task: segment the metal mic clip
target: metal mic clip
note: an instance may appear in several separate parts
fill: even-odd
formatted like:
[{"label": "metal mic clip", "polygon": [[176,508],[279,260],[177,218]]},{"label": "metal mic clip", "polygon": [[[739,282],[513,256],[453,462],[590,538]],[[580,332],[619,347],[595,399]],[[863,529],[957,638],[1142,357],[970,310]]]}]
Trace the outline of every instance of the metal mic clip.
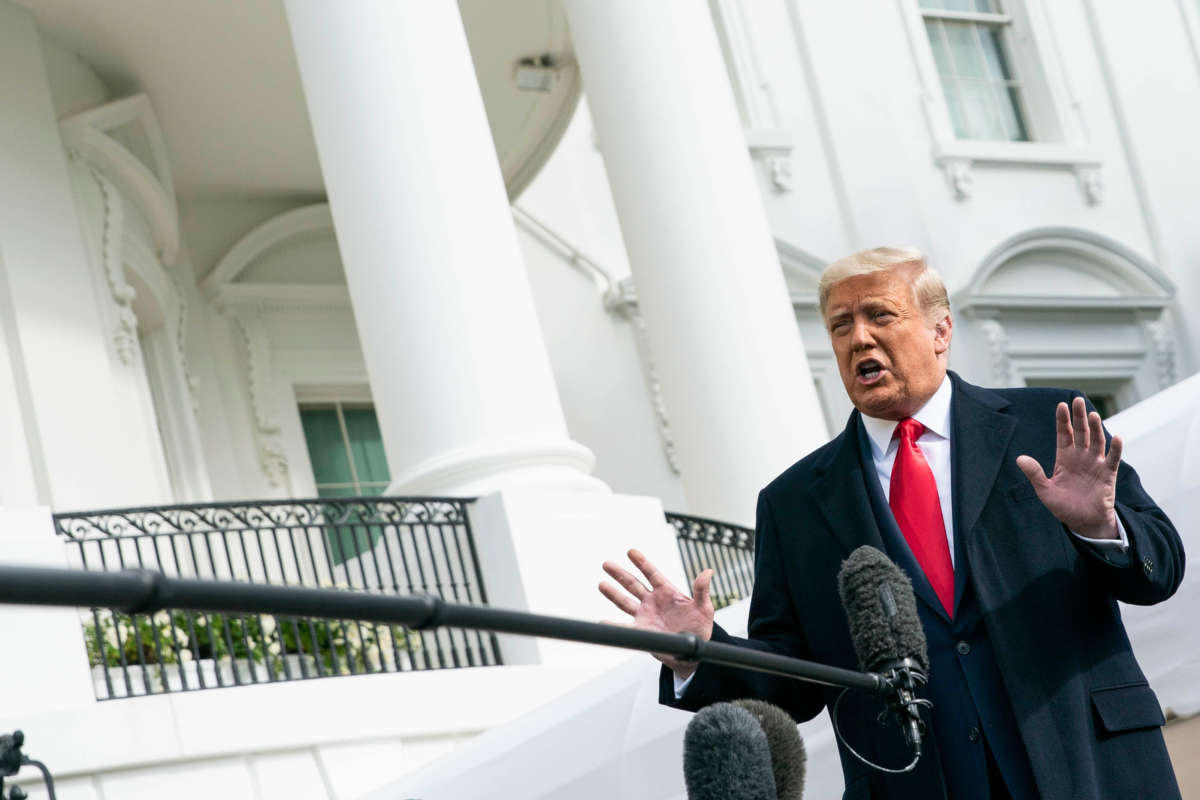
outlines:
[{"label": "metal mic clip", "polygon": [[926,684],[927,678],[913,659],[906,658],[888,665],[883,674],[885,680],[892,690],[888,700],[889,711],[884,714],[895,715],[910,747],[918,757],[922,751],[922,739],[925,732],[925,725],[920,716],[920,707],[932,708],[932,704],[929,700],[915,696],[918,688]]}]

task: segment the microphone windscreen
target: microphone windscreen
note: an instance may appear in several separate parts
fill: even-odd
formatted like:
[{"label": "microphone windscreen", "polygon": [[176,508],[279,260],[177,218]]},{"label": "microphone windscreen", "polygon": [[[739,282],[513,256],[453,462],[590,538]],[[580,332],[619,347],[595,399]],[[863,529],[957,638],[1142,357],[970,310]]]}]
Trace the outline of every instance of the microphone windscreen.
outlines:
[{"label": "microphone windscreen", "polygon": [[838,576],[838,587],[860,668],[866,671],[873,671],[890,662],[908,658],[917,663],[922,672],[928,674],[929,663],[926,640],[917,611],[911,582],[901,569],[878,549],[865,545],[854,550],[841,566]]},{"label": "microphone windscreen", "polygon": [[766,736],[771,761],[777,800],[801,800],[804,785],[806,766],[806,754],[804,744],[796,723],[787,712],[775,705],[756,699],[736,699],[733,704],[746,710],[756,718]]},{"label": "microphone windscreen", "polygon": [[691,720],[684,735],[684,776],[688,800],[777,800],[767,736],[757,719],[749,711],[729,703],[717,703],[701,709]]}]

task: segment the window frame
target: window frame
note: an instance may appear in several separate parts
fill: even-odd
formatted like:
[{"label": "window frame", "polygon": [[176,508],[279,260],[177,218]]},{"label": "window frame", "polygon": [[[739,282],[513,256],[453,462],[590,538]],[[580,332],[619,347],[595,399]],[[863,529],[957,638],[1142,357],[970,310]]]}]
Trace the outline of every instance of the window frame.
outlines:
[{"label": "window frame", "polygon": [[[1102,163],[1098,151],[1087,143],[1077,95],[1070,86],[1051,22],[1041,0],[1003,0],[1003,15],[974,12],[944,12],[922,8],[918,0],[898,0],[921,88],[920,101],[932,142],[932,163],[942,168],[956,200],[966,200],[973,196],[972,171],[976,165],[1057,168],[1075,171],[1081,193],[1088,204],[1096,205],[1102,200],[1103,186],[1099,173]],[[1009,69],[1022,88],[1024,120],[1030,141],[958,139],[954,131],[948,106],[925,25],[925,11],[947,18],[981,21],[1010,20],[1006,38]]]},{"label": "window frame", "polygon": [[[953,122],[951,118],[951,133],[957,141],[1016,142],[1036,142],[1041,140],[1041,122],[1029,107],[1027,77],[1018,58],[1014,58],[1013,33],[1015,22],[1012,13],[974,12],[927,8],[917,0],[917,6],[924,26],[931,20],[945,22],[969,24],[976,32],[980,27],[999,31],[1000,58],[1006,63],[1011,76],[1008,80],[1010,87],[1017,89],[1017,99],[1013,104],[1014,110],[1026,135],[1027,139],[968,139],[960,137],[953,131]],[[946,88],[941,73],[937,70],[935,57],[935,70],[937,74],[937,83],[942,92],[942,99],[949,117],[949,107],[945,97]],[[933,55],[933,46],[926,27],[925,41]],[[945,37],[945,30],[942,26],[941,31]],[[946,40],[948,52],[950,45]]]},{"label": "window frame", "polygon": [[322,489],[352,489],[355,496],[365,496],[364,488],[381,488],[385,490],[390,483],[390,467],[388,481],[366,481],[359,478],[344,412],[346,409],[375,411],[375,405],[368,400],[355,399],[351,400],[342,399],[335,394],[329,399],[298,399],[297,408],[302,420],[304,410],[331,410],[335,412],[351,478],[351,483],[322,483],[317,478],[308,446],[307,437],[305,437],[305,449],[309,454],[309,465],[313,472],[313,482],[318,497]]}]

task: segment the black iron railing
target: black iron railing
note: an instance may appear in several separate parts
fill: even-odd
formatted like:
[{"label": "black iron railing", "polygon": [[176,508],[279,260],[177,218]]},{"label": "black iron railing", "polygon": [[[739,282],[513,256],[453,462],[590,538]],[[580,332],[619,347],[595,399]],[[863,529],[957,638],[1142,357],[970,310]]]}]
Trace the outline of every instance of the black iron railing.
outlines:
[{"label": "black iron railing", "polygon": [[712,568],[714,573],[710,591],[715,607],[719,609],[736,601],[750,596],[753,587],[754,569],[754,530],[715,520],[667,512],[666,519],[677,531],[677,540],[686,575],[690,582],[705,569]]},{"label": "black iron railing", "polygon": [[[316,587],[335,587],[387,594],[428,593],[456,603],[487,603],[464,499],[370,497],[187,505],[55,514],[56,530],[69,541],[68,552],[74,566],[89,570],[156,569],[168,575]],[[84,613],[83,627],[99,699],[342,675],[496,665],[502,663],[494,635],[448,628],[421,632],[399,626],[340,620],[206,613],[168,609],[152,615],[129,615],[109,609],[91,608]]]}]

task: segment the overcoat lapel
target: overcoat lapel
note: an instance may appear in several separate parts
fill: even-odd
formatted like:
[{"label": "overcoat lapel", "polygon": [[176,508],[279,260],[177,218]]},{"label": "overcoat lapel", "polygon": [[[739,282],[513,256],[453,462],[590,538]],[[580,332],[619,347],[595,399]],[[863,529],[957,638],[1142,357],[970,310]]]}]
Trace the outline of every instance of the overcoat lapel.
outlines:
[{"label": "overcoat lapel", "polygon": [[822,474],[810,487],[829,528],[847,555],[864,543],[885,552],[883,541],[866,490],[858,443],[859,413],[854,410],[841,437],[841,443],[825,464],[817,465],[816,470]]},{"label": "overcoat lapel", "polygon": [[[962,564],[967,544],[1000,472],[1016,425],[1016,420],[1002,411],[1010,403],[998,394],[965,383],[952,371],[950,375],[953,382],[951,451],[955,515],[956,563]],[[968,569],[955,569],[955,609],[961,599]]]}]

